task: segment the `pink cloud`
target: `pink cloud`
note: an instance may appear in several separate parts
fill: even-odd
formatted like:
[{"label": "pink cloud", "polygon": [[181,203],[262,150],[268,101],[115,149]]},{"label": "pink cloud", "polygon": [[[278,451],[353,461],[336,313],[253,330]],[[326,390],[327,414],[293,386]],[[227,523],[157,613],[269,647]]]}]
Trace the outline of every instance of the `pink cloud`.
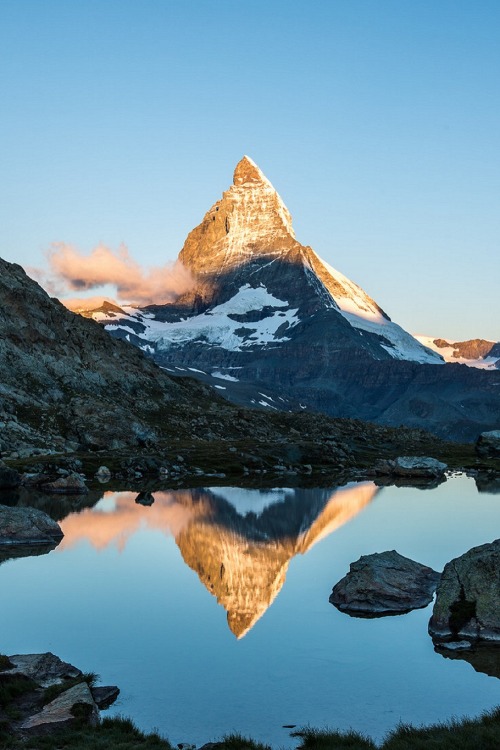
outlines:
[{"label": "pink cloud", "polygon": [[114,251],[103,245],[98,245],[87,255],[82,254],[74,246],[64,243],[56,243],[47,254],[50,269],[48,273],[38,269],[29,270],[49,292],[55,296],[61,297],[75,291],[88,291],[107,285],[116,286],[116,295],[119,301],[143,304],[172,302],[180,295],[192,288],[194,282],[191,273],[178,261],[145,270],[133,259],[125,245]]}]

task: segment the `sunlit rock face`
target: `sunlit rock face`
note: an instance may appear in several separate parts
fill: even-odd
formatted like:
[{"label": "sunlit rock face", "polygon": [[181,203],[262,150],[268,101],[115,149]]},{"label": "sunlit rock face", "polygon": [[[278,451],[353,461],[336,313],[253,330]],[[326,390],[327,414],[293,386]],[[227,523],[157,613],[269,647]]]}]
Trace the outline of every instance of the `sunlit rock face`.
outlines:
[{"label": "sunlit rock face", "polygon": [[298,554],[305,554],[313,545],[358,514],[374,497],[379,489],[371,481],[336,490],[316,489],[273,490],[265,493],[225,488],[153,493],[154,502],[148,509],[136,504],[134,493],[107,493],[102,501],[93,509],[70,515],[61,524],[65,535],[61,550],[85,538],[100,551],[112,543],[122,549],[137,531],[145,526],[173,536],[187,565],[195,571],[206,588],[226,610],[229,628],[239,638],[243,637],[269,608],[283,586],[291,559]]},{"label": "sunlit rock face", "polygon": [[172,304],[94,311],[91,315],[117,337],[130,340],[172,373],[193,376],[218,388],[221,394],[237,404],[269,409],[309,409],[340,417],[354,417],[389,425],[406,425],[429,429],[446,438],[473,440],[479,432],[494,428],[500,419],[500,396],[493,386],[500,382],[500,372],[464,373],[464,368],[445,368],[443,356],[422,344],[393,321],[369,295],[295,238],[290,213],[275,189],[254,162],[246,155],[236,167],[232,184],[188,236],[178,258],[193,279],[193,287]]}]

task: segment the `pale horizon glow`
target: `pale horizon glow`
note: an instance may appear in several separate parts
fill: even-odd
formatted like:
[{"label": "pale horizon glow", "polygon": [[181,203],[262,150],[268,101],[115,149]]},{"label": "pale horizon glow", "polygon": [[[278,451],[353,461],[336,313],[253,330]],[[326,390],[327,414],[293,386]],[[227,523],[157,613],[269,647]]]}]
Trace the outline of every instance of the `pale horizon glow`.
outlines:
[{"label": "pale horizon glow", "polygon": [[[273,184],[291,213],[296,237],[365,291],[406,331],[458,341],[474,338],[500,340],[500,327],[491,310],[500,271],[500,139],[500,45],[500,5],[492,0],[458,4],[450,0],[401,3],[396,0],[303,3],[296,0],[246,3],[172,0],[167,3],[115,0],[68,3],[63,0],[4,0],[0,8],[1,109],[0,146],[3,179],[0,184],[0,257],[32,269],[45,265],[45,254],[58,244],[90,257],[101,246],[116,256],[124,246],[146,282],[157,281],[155,295],[168,285],[155,271],[173,265],[188,233],[229,186],[236,163],[247,153]],[[86,293],[115,297],[110,283]],[[149,287],[142,289],[144,299],[151,300]]]}]

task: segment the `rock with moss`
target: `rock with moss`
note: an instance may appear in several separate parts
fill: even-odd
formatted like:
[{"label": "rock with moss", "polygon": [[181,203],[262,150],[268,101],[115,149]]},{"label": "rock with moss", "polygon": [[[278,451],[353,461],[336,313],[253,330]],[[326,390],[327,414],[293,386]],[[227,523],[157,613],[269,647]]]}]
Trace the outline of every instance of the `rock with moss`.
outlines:
[{"label": "rock with moss", "polygon": [[500,644],[500,538],[492,542],[473,548],[461,556],[450,561],[445,567],[437,592],[432,616],[429,623],[429,632],[435,642],[459,641],[467,640],[472,643],[481,642],[492,642]]}]

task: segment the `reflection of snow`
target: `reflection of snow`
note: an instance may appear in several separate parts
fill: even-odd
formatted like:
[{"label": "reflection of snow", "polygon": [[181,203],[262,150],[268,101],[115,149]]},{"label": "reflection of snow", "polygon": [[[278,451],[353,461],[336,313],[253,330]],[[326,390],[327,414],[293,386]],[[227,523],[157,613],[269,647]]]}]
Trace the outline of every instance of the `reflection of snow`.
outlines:
[{"label": "reflection of snow", "polygon": [[264,490],[259,490],[231,487],[214,487],[207,489],[216,495],[221,497],[232,505],[240,515],[245,515],[252,512],[259,516],[268,506],[284,502],[288,496],[293,496],[295,490],[286,488],[280,488]]}]

